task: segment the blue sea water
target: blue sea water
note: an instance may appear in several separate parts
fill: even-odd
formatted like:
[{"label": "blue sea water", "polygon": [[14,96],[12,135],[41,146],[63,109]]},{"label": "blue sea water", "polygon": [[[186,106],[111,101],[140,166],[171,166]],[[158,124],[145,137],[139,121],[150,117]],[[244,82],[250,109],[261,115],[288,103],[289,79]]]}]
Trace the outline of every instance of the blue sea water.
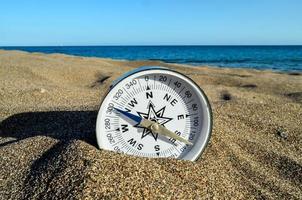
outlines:
[{"label": "blue sea water", "polygon": [[302,46],[44,46],[42,47],[0,47],[0,49],[15,50],[21,50],[31,52],[56,53],[60,53],[81,56],[96,57],[131,60],[160,60],[165,62],[186,64],[195,65],[206,65],[224,67],[233,67],[261,69],[270,69],[280,71],[302,71]]}]

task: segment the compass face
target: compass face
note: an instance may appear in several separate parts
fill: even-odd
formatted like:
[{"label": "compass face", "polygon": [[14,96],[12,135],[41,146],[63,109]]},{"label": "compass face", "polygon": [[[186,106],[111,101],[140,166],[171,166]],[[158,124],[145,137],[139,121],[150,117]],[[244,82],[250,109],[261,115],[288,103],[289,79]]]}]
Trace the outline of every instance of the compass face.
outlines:
[{"label": "compass face", "polygon": [[[146,67],[129,73],[117,81],[112,87],[104,99],[102,103],[98,114],[96,131],[97,133],[97,141],[100,148],[137,156],[150,157],[170,157],[189,160],[196,160],[205,148],[210,136],[212,125],[211,110],[207,98],[200,88],[189,78],[177,72],[165,68],[153,67]],[[127,115],[128,112],[138,119],[146,120],[156,124],[192,143],[192,145],[186,144],[179,140],[156,131],[139,123]]]}]

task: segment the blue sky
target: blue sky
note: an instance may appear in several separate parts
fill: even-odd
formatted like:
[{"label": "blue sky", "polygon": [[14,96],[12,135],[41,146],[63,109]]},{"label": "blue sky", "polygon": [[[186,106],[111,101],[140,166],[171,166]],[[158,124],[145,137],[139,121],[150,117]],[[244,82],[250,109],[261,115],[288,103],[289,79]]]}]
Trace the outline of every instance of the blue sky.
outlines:
[{"label": "blue sky", "polygon": [[8,0],[4,1],[0,0],[0,46],[19,45],[125,45],[223,45],[229,44],[238,45],[250,44],[254,45],[259,44],[269,45],[274,44],[302,44],[302,0],[297,0],[169,0],[111,0],[103,1],[99,0],[65,1],[54,0],[48,1],[40,0],[35,1],[31,0],[23,1]]}]

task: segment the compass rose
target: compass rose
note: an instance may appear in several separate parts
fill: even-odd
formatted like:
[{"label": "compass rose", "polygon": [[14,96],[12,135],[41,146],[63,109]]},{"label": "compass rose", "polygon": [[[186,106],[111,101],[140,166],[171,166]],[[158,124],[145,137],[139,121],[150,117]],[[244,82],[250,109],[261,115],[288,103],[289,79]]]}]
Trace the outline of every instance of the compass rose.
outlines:
[{"label": "compass rose", "polygon": [[[155,107],[153,103],[150,101],[147,107],[148,111],[149,112],[145,113],[137,111],[137,112],[141,118],[147,119],[151,121],[157,122],[159,124],[163,125],[172,120],[174,118],[164,117],[164,114],[166,106],[163,107],[157,111],[156,111],[154,107]],[[156,141],[157,141],[158,135],[158,133],[155,133],[150,130],[145,128],[138,125],[137,125],[134,127],[143,128],[143,130],[141,138],[142,139],[146,136],[150,134],[152,135],[155,140]]]}]

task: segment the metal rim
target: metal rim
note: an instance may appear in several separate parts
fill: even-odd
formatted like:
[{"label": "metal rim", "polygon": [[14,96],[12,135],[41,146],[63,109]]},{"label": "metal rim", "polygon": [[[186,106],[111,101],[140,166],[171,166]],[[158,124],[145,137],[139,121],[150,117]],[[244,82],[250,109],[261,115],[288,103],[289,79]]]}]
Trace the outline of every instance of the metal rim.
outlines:
[{"label": "metal rim", "polygon": [[185,159],[186,155],[183,157],[186,161],[187,160],[195,161],[199,159],[204,151],[208,145],[212,134],[213,122],[213,115],[211,106],[207,97],[205,93],[200,87],[200,86],[195,83],[191,78],[186,75],[179,72],[173,69],[168,68],[159,66],[144,66],[137,68],[126,73],[115,80],[105,94],[101,102],[98,110],[96,130],[96,135],[98,147],[101,148],[102,145],[100,144],[97,136],[102,134],[98,134],[98,123],[100,115],[100,110],[103,103],[106,98],[112,89],[116,86],[123,80],[135,74],[139,73],[143,71],[158,70],[163,70],[172,72],[184,77],[184,78],[188,79],[193,86],[200,92],[203,99],[204,99],[205,107],[207,108],[209,120],[208,125],[207,139],[204,141],[204,145],[200,148],[197,154],[193,156],[189,159]]}]

